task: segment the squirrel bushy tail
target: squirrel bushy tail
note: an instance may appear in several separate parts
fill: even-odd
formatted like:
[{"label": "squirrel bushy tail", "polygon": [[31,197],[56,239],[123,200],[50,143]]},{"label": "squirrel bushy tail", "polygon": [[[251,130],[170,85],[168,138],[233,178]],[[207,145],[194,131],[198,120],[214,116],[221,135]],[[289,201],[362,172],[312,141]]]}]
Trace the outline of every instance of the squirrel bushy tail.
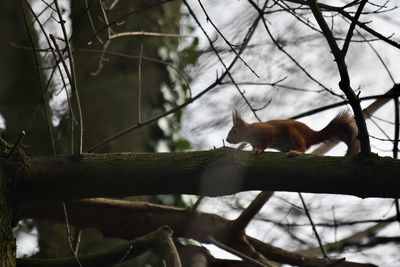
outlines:
[{"label": "squirrel bushy tail", "polygon": [[354,120],[349,112],[343,111],[338,114],[328,125],[321,130],[316,132],[317,139],[321,142],[338,141],[342,141],[347,144],[348,149],[345,156],[350,156],[358,154],[360,150],[360,145],[358,137],[358,129]]}]

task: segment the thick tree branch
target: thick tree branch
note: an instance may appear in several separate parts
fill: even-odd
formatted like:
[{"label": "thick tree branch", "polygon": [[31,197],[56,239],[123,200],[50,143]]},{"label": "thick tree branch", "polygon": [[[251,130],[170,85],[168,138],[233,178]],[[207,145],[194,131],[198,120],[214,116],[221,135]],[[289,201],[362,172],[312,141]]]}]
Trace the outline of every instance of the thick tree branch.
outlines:
[{"label": "thick tree branch", "polygon": [[[160,256],[165,259],[167,267],[180,267],[181,265],[174,243],[172,241],[172,230],[168,227],[162,227],[151,233],[104,252],[94,254],[82,255],[80,256],[80,260],[85,267],[106,267],[113,266],[121,261],[121,259],[128,260],[136,257],[150,250],[154,250],[160,252]],[[17,259],[17,267],[69,267],[79,266],[74,257],[67,257],[69,258],[45,259],[26,259],[28,258]]]},{"label": "thick tree branch", "polygon": [[246,151],[239,151],[228,148],[222,148],[209,151],[170,153],[126,153],[104,154],[85,154],[79,158],[68,156],[46,157],[34,157],[24,171],[19,170],[9,171],[6,175],[12,177],[20,175],[16,182],[23,201],[44,200],[67,200],[94,197],[101,197],[164,194],[191,194],[209,196],[221,196],[249,190],[302,192],[319,193],[345,194],[363,197],[376,197],[399,198],[400,174],[400,161],[390,158],[381,158],[376,156],[368,158],[334,157],[320,157],[308,155],[289,157],[282,153],[265,153],[253,155]]},{"label": "thick tree branch", "polygon": [[[228,246],[236,249],[240,252],[250,256],[247,252],[240,249],[244,247],[240,239],[236,236],[232,239],[230,235],[233,221],[228,220],[216,215],[181,208],[171,207],[140,202],[132,202],[120,200],[100,199],[90,199],[86,200],[75,201],[67,203],[69,211],[70,223],[79,228],[95,227],[107,236],[128,239],[132,239],[152,231],[165,224],[167,224],[174,232],[174,237],[180,237],[191,238],[201,242],[208,243],[210,236]],[[291,264],[297,266],[328,266],[336,261],[336,267],[358,266],[362,267],[375,266],[371,264],[361,264],[344,261],[344,259],[337,260],[325,259],[303,256],[280,249],[248,236],[242,232],[242,240],[246,240],[254,247],[255,252],[259,253],[268,259],[277,262]],[[46,203],[26,203],[21,210],[21,218],[31,218],[48,220],[58,222],[62,222],[64,220],[60,202],[51,201]],[[203,227],[207,225],[210,227]]]},{"label": "thick tree branch", "polygon": [[250,222],[257,214],[274,193],[273,191],[264,191],[260,193],[257,196],[249,205],[240,215],[233,223],[232,228],[232,232],[238,233],[242,233],[248,225]]}]

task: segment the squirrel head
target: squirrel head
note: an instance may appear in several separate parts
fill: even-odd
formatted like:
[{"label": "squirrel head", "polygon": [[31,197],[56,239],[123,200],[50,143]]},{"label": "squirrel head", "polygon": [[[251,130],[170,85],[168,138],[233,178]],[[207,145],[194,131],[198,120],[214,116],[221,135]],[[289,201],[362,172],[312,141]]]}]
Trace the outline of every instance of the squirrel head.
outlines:
[{"label": "squirrel head", "polygon": [[246,133],[247,133],[248,125],[241,117],[239,113],[235,110],[232,113],[232,117],[233,125],[228,134],[226,141],[232,144],[236,144],[245,141]]}]

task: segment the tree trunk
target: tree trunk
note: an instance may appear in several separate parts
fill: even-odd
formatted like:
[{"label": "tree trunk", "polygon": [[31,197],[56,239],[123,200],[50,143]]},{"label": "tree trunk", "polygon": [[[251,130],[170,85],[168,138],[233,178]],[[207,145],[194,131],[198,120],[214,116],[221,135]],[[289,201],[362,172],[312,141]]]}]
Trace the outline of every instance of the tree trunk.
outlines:
[{"label": "tree trunk", "polygon": [[16,247],[15,238],[13,237],[11,225],[11,219],[9,205],[7,205],[7,191],[5,177],[0,173],[0,267],[12,267],[16,266]]},{"label": "tree trunk", "polygon": [[[95,1],[90,5],[89,13],[94,25],[93,30],[83,1],[71,1],[72,20],[74,32],[72,42],[75,50],[74,59],[76,64],[77,82],[83,112],[84,140],[85,148],[89,147],[129,126],[151,117],[156,107],[162,106],[162,99],[161,90],[162,84],[171,84],[167,66],[158,62],[147,60],[149,58],[160,60],[159,49],[165,45],[167,37],[129,36],[108,40],[107,30],[99,3]],[[156,5],[157,1],[134,1],[124,0],[118,2],[116,8],[108,13],[111,32],[115,33],[130,32],[134,31],[179,33],[180,1],[176,1],[166,4]],[[135,136],[128,135],[104,146],[100,151],[105,152],[132,151],[153,151],[150,144],[154,137],[161,134],[155,125],[138,130]],[[142,46],[144,58],[141,63],[141,91],[139,94],[139,60]],[[158,20],[163,21],[168,28],[154,22]],[[167,41],[173,41],[178,47],[178,37]],[[97,33],[98,39],[94,36],[94,28]],[[169,12],[173,12],[173,16],[168,16]],[[101,56],[103,49],[106,54]],[[141,115],[139,120],[139,106]],[[67,134],[65,140],[70,139]],[[132,12],[130,16],[125,15]]]}]

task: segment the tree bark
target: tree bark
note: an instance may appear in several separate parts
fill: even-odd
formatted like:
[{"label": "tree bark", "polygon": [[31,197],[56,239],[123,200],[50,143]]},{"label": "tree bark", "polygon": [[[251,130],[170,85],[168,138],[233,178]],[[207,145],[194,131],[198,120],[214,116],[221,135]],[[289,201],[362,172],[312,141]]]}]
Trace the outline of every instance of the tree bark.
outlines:
[{"label": "tree bark", "polygon": [[[74,32],[72,38],[72,44],[74,48],[74,58],[77,68],[77,82],[79,89],[84,122],[84,145],[91,146],[127,127],[147,119],[149,114],[154,114],[154,109],[163,105],[161,90],[162,84],[171,84],[167,65],[143,59],[141,76],[141,86],[146,89],[138,92],[139,75],[138,70],[140,47],[144,48],[143,53],[144,57],[160,60],[159,50],[167,42],[176,50],[178,45],[178,37],[166,41],[166,38],[150,38],[135,36],[109,39],[108,33],[117,33],[130,32],[138,29],[145,32],[159,32],[162,27],[162,32],[171,33],[179,33],[180,1],[171,1],[167,3],[157,5],[158,1],[138,0],[134,1],[126,0],[120,0],[114,9],[106,12],[109,25],[107,27],[99,1],[86,1],[91,4],[88,10],[85,5],[85,1],[71,1],[71,15]],[[127,151],[153,151],[148,139],[158,140],[154,136],[160,135],[160,131],[156,125],[151,127],[144,127],[136,132],[135,137],[125,137],[108,144],[97,151],[106,152]],[[64,134],[65,140],[69,140],[69,130],[65,129]],[[102,45],[94,35],[95,31],[103,43]],[[138,105],[141,107],[141,119],[139,119]],[[91,26],[89,15],[95,23]],[[154,17],[164,21],[162,25]],[[110,4],[103,3],[104,7]],[[102,55],[103,49],[106,54]],[[65,151],[69,151],[67,146]]]},{"label": "tree bark", "polygon": [[74,257],[59,258],[53,259],[35,259],[23,258],[18,260],[18,267],[77,267],[81,266],[90,267],[102,267],[115,266],[125,261],[136,257],[148,251],[153,250],[157,251],[166,262],[166,266],[171,267],[182,267],[174,244],[172,241],[172,236],[173,232],[170,228],[165,226],[158,229],[150,233],[131,241],[106,251],[87,255],[79,256],[80,265]]},{"label": "tree bark", "polygon": [[13,235],[11,226],[11,222],[10,209],[8,204],[6,182],[4,176],[0,173],[0,267],[12,267],[16,266],[16,244]]},{"label": "tree bark", "polygon": [[169,194],[191,194],[207,196],[221,196],[249,190],[280,191],[343,194],[365,197],[399,198],[400,174],[400,161],[391,158],[371,157],[322,157],[307,155],[289,157],[281,153],[264,153],[252,156],[249,152],[223,148],[208,151],[177,153],[126,153],[104,154],[86,154],[80,158],[68,156],[48,157],[34,157],[21,173],[18,182],[18,189],[24,197],[23,202],[54,200],[68,200],[95,197],[122,197],[136,195]]},{"label": "tree bark", "polygon": [[[174,231],[174,237],[181,237],[193,239],[203,243],[210,243],[210,237],[248,256],[249,251],[242,241],[247,240],[255,249],[269,260],[281,263],[291,264],[295,266],[310,266],[363,267],[373,267],[373,264],[364,264],[346,261],[342,259],[326,259],[314,257],[309,257],[299,254],[293,253],[265,243],[249,236],[242,232],[235,234],[232,230],[234,221],[228,220],[218,215],[206,213],[200,211],[140,202],[133,202],[122,200],[100,199],[88,199],[66,203],[71,224],[82,229],[94,227],[100,231],[106,236],[131,240],[153,231],[163,225],[167,225]],[[61,208],[62,204],[52,201],[47,203],[27,203],[20,212],[21,218],[35,218],[62,223],[65,219]]]}]

